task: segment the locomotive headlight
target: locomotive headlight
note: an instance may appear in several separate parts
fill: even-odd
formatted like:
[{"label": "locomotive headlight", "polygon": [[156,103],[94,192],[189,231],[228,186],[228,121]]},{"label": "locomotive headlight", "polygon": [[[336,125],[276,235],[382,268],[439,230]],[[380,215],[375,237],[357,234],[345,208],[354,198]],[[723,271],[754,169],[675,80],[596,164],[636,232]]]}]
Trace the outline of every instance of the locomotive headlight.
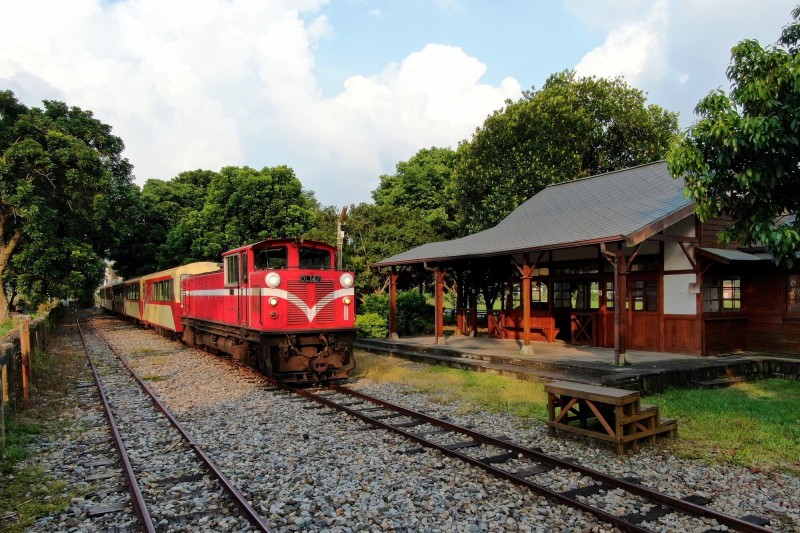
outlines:
[{"label": "locomotive headlight", "polygon": [[278,304],[278,299],[275,297],[271,297],[269,300],[269,304],[273,307],[277,306]]},{"label": "locomotive headlight", "polygon": [[343,301],[344,305],[348,305],[349,306],[352,302],[351,298],[349,296],[344,298],[343,297]]},{"label": "locomotive headlight", "polygon": [[271,288],[277,288],[281,282],[281,278],[279,274],[275,272],[270,272],[266,277],[266,284]]},{"label": "locomotive headlight", "polygon": [[354,282],[354,279],[352,275],[348,273],[344,273],[340,278],[340,282],[343,287],[348,288],[352,287]]}]

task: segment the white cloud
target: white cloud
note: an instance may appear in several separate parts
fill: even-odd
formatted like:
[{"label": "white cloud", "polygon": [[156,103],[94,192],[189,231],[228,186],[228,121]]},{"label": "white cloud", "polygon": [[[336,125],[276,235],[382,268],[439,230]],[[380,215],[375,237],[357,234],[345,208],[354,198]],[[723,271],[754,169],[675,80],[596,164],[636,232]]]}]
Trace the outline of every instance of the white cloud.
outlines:
[{"label": "white cloud", "polygon": [[579,74],[587,76],[613,77],[622,76],[632,85],[636,85],[647,79],[657,79],[663,76],[666,69],[665,40],[668,21],[667,6],[665,0],[658,0],[641,19],[626,20],[611,29],[604,43],[586,54],[574,68]]},{"label": "white cloud", "polygon": [[4,2],[0,28],[0,87],[12,89],[27,105],[38,106],[43,98],[56,99],[91,110],[124,140],[139,183],[153,177],[168,179],[182,171],[197,168],[218,169],[225,165],[273,166],[285,163],[294,168],[306,187],[315,191],[322,202],[339,204],[367,200],[381,173],[392,172],[395,163],[430,145],[455,146],[507,99],[521,96],[520,84],[510,77],[496,87],[479,83],[487,67],[455,46],[429,45],[375,74],[350,77],[337,97],[323,98],[314,74],[316,46],[334,31],[321,9],[327,0],[171,0],[124,0],[110,4],[99,0],[28,0],[24,2]]}]

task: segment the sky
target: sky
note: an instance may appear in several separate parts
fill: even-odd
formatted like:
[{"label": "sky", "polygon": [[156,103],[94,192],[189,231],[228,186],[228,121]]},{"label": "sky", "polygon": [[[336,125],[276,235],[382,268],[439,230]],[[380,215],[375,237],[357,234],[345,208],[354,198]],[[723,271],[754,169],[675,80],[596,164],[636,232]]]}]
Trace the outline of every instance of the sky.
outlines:
[{"label": "sky", "polygon": [[138,185],[152,178],[168,180],[183,171],[245,165],[256,168],[288,165],[324,206],[369,202],[381,176],[394,173],[396,164],[431,146],[455,148],[509,99],[520,99],[522,91],[540,88],[550,74],[573,68],[581,75],[618,76],[646,93],[649,102],[678,113],[683,129],[693,124],[695,104],[712,89],[730,87],[725,76],[732,46],[744,39],[758,39],[764,46],[775,42],[798,0],[112,0],[0,0],[0,90],[10,89],[28,107],[40,107],[43,100],[56,100],[90,110],[122,139]]}]

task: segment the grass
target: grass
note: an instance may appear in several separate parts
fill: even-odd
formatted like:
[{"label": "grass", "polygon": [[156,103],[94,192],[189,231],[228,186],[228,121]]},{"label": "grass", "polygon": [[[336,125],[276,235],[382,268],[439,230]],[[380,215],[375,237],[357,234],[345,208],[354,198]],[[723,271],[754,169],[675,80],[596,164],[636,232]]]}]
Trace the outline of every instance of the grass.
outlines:
[{"label": "grass", "polygon": [[[659,440],[678,456],[710,462],[733,464],[759,469],[780,471],[800,476],[800,381],[769,379],[739,384],[726,389],[702,389],[674,390],[644,398],[643,402],[659,405],[662,415],[678,419],[679,438]],[[508,412],[527,419],[532,423],[546,421],[546,394],[541,383],[521,381],[513,378],[420,364],[397,358],[373,355],[358,351],[358,370],[355,376],[382,382],[396,383],[430,395],[432,401],[448,404],[458,403],[460,412],[480,411]]]},{"label": "grass", "polygon": [[408,386],[418,391],[431,395],[432,401],[444,404],[460,403],[459,409],[464,413],[472,411],[508,412],[524,418],[542,420],[546,419],[546,394],[541,383],[524,381],[495,375],[415,363],[393,357],[377,356],[357,351],[358,368],[355,377],[362,377],[376,381],[397,383]]},{"label": "grass", "polygon": [[74,388],[76,381],[88,379],[85,357],[79,353],[65,350],[56,354],[47,353],[35,355],[32,360],[32,388],[31,393],[32,409],[16,413],[6,412],[6,446],[0,446],[0,531],[15,533],[23,531],[34,523],[37,517],[66,509],[74,495],[66,491],[64,482],[52,478],[36,465],[35,456],[31,456],[31,443],[45,434],[69,432],[75,430],[59,420],[59,414],[66,406],[61,402],[66,394]]},{"label": "grass", "polygon": [[727,389],[705,389],[675,390],[648,397],[647,402],[659,405],[663,414],[678,420],[680,438],[669,445],[678,456],[711,461],[719,461],[761,469],[778,470],[800,475],[800,391],[800,382],[780,379],[770,379],[737,384]]}]

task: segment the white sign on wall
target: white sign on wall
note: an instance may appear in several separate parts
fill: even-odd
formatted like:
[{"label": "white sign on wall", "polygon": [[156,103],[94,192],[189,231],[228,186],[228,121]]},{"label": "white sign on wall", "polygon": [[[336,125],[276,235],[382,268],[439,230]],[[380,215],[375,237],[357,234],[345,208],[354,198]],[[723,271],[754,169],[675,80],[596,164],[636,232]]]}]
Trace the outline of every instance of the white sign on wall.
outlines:
[{"label": "white sign on wall", "polygon": [[664,278],[664,314],[689,315],[697,315],[696,296],[689,288],[696,283],[696,274],[681,274],[669,275],[665,273]]}]

